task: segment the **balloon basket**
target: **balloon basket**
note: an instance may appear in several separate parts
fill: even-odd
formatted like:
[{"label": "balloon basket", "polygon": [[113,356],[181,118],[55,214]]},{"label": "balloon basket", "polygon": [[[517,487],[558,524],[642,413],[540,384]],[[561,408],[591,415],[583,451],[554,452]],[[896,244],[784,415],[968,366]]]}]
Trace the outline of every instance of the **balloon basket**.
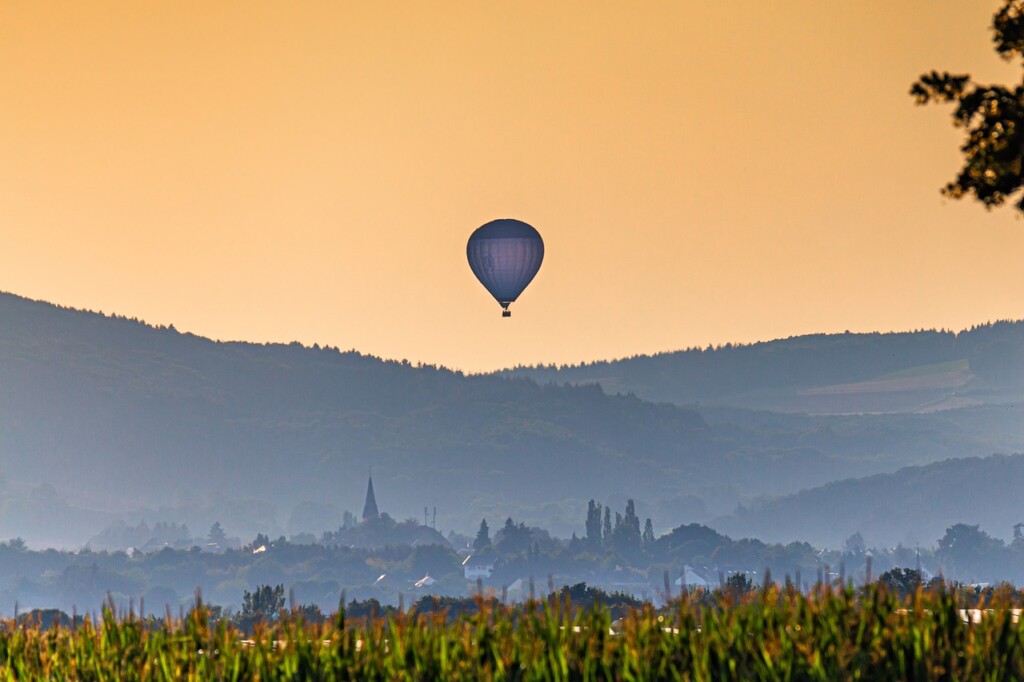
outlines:
[{"label": "balloon basket", "polygon": [[511,315],[511,312],[507,310],[503,310],[502,312],[502,316],[503,318],[512,316]]}]

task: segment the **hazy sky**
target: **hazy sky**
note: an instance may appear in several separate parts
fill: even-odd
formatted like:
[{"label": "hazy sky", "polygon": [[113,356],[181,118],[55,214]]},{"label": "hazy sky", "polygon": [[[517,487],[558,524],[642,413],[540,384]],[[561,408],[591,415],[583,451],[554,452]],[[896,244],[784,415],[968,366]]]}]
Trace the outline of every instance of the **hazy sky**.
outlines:
[{"label": "hazy sky", "polygon": [[[0,289],[72,306],[136,316],[215,338],[312,342],[475,370],[532,362],[573,362],[731,341],[750,341],[818,331],[958,328],[997,318],[1024,318],[1024,221],[965,202],[945,201],[937,191],[958,169],[960,133],[949,124],[949,108],[916,108],[906,91],[922,70],[969,70],[982,81],[1015,78],[1020,70],[994,56],[989,25],[997,0],[746,1],[556,2],[56,2],[11,0],[0,4]],[[539,228],[548,249],[540,274],[505,319],[465,263],[465,241],[476,226],[498,217],[517,217]]]}]

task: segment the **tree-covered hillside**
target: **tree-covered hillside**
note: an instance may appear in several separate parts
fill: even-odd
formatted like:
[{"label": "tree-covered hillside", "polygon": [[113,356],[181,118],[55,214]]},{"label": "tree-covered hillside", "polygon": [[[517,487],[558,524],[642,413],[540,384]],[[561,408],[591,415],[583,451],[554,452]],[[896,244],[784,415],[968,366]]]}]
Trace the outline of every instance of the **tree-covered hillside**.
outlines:
[{"label": "tree-covered hillside", "polygon": [[823,414],[920,412],[972,405],[1009,402],[1024,393],[1024,322],[1002,322],[979,326],[963,332],[933,331],[890,333],[811,335],[745,345],[728,345],[568,366],[515,368],[502,374],[567,384],[598,383],[610,392],[633,393],[644,399],[685,405],[702,404],[728,405],[780,411]]},{"label": "tree-covered hillside", "polygon": [[[383,508],[400,517],[418,515],[423,506],[438,506],[441,521],[462,517],[477,499],[509,498],[519,504],[537,504],[569,497],[606,493],[621,486],[668,489],[680,465],[700,455],[709,437],[702,419],[696,412],[606,395],[597,387],[563,388],[492,377],[469,377],[437,367],[420,367],[327,348],[218,342],[134,321],[69,310],[4,294],[0,299],[0,459],[9,486],[47,484],[81,508],[115,512],[135,506],[197,508],[227,498],[268,502],[285,514],[301,500],[329,501],[349,509],[360,509],[368,468],[373,467]],[[2,531],[31,536],[11,528],[0,518]],[[72,508],[69,520],[83,515]],[[50,497],[50,487],[35,496]]]},{"label": "tree-covered hillside", "polygon": [[1024,455],[995,455],[987,457],[948,460],[924,466],[908,467],[893,473],[839,481],[790,495],[745,506],[729,517],[716,520],[713,525],[724,532],[735,535],[758,537],[766,541],[783,542],[799,539],[825,546],[838,547],[854,533],[860,533],[864,541],[873,546],[920,543],[929,545],[949,527],[957,523],[979,525],[995,536],[1009,538],[1021,532],[1013,527],[1024,521],[1024,507],[1019,503],[1020,492],[1024,487]]},{"label": "tree-covered hillside", "polygon": [[514,516],[566,536],[577,530],[590,497],[621,507],[627,498],[635,499],[641,515],[654,517],[659,530],[721,516],[758,496],[786,494],[839,479],[889,471],[911,464],[1024,449],[1018,411],[943,412],[927,415],[816,418],[732,410],[698,410],[611,394],[594,385],[565,386],[497,376],[468,376],[442,368],[387,361],[339,349],[275,344],[223,343],[127,319],[65,309],[4,293],[0,305],[0,538],[22,536],[32,545],[80,546],[115,521],[186,524],[193,536],[219,520],[229,535],[320,533],[340,527],[342,510],[362,510],[367,474],[372,466],[380,509],[398,520],[423,518],[423,510],[437,508],[437,528],[473,532],[481,519]]}]

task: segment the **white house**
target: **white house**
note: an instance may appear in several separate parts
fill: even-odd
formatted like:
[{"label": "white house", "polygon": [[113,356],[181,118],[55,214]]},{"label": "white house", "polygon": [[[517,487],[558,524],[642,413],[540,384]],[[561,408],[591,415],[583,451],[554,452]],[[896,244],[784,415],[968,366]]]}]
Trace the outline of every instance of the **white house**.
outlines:
[{"label": "white house", "polygon": [[518,578],[503,590],[506,599],[508,603],[512,603],[525,601],[527,594],[527,585],[522,578]]},{"label": "white house", "polygon": [[427,574],[421,579],[415,582],[414,585],[416,588],[428,587],[438,582]]},{"label": "white house", "polygon": [[476,562],[467,562],[464,566],[464,575],[467,580],[487,579],[492,575],[494,568],[493,562],[488,563]]},{"label": "white house", "polygon": [[706,590],[710,588],[710,583],[696,573],[690,565],[684,565],[683,569],[683,573],[674,583],[676,586],[687,590],[700,589]]}]

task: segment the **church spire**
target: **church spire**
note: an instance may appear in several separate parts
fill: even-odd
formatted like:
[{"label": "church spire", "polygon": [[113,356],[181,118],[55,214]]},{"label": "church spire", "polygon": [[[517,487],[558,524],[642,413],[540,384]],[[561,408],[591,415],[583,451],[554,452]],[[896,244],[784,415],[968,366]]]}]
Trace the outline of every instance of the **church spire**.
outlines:
[{"label": "church spire", "polygon": [[372,480],[372,474],[369,478],[365,504],[362,515],[362,519],[365,521],[379,518],[379,514],[375,498]]}]

